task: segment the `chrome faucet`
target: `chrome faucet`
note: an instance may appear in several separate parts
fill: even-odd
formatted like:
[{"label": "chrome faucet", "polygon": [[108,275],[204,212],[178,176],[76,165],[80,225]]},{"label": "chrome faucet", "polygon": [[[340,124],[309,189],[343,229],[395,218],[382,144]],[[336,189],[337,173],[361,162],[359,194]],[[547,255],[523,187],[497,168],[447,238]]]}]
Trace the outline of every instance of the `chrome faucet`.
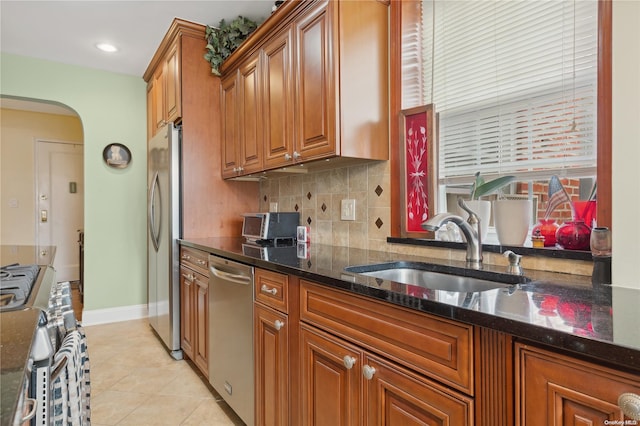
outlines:
[{"label": "chrome faucet", "polygon": [[450,213],[442,213],[434,216],[421,224],[422,228],[429,231],[435,231],[445,224],[451,222],[457,225],[465,237],[467,244],[467,252],[466,257],[467,267],[474,269],[482,269],[482,260],[483,260],[481,239],[480,222],[478,215],[469,209],[462,198],[458,198],[458,205],[470,215],[466,221],[461,217]]}]

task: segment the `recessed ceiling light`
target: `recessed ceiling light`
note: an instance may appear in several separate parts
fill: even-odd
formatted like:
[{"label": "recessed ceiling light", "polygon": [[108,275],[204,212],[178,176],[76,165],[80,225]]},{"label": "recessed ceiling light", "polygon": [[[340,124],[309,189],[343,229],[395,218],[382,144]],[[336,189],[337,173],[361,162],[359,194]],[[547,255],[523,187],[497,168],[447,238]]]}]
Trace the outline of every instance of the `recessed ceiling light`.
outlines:
[{"label": "recessed ceiling light", "polygon": [[114,46],[108,43],[99,43],[95,46],[99,49],[105,52],[112,53],[117,51],[118,49]]}]

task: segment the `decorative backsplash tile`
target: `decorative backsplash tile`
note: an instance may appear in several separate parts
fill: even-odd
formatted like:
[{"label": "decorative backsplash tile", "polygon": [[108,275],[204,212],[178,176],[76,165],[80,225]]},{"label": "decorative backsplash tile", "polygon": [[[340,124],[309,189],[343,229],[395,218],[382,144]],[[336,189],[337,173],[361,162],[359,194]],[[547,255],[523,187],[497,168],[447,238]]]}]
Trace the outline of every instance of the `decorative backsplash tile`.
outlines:
[{"label": "decorative backsplash tile", "polygon": [[[387,243],[387,239],[390,235],[391,196],[390,183],[391,179],[389,161],[382,161],[342,168],[278,177],[270,177],[260,182],[260,211],[268,211],[271,203],[278,202],[278,211],[299,211],[301,222],[309,226],[311,243],[386,251],[429,257],[464,261],[465,251]],[[564,272],[569,268],[577,275],[591,275],[592,262],[578,262],[569,260],[528,257],[526,267],[530,269]],[[356,221],[342,221],[340,217],[341,199],[356,199]],[[493,256],[488,253],[485,257],[485,263],[504,264],[504,258],[500,255]]]}]

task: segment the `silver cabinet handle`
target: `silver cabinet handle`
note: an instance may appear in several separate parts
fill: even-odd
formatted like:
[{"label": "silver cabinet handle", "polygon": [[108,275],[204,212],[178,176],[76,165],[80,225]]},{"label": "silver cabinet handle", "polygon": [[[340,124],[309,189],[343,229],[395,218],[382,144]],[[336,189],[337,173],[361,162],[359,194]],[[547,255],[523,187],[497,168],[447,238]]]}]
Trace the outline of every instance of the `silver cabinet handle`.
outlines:
[{"label": "silver cabinet handle", "polygon": [[182,274],[183,277],[189,281],[193,281],[192,282],[195,280],[195,276],[190,273],[188,274]]},{"label": "silver cabinet handle", "polygon": [[640,420],[640,395],[632,393],[624,393],[619,396],[618,400],[618,404],[625,416],[629,417],[631,419],[636,420]]},{"label": "silver cabinet handle", "polygon": [[289,153],[285,153],[284,155],[284,159],[287,161],[290,161],[292,158],[290,154]]},{"label": "silver cabinet handle", "polygon": [[343,359],[343,361],[345,368],[350,369],[352,369],[356,362],[357,361],[356,358],[348,355],[345,355]]},{"label": "silver cabinet handle", "polygon": [[367,380],[371,380],[376,372],[376,370],[375,368],[368,365],[364,365],[362,369],[363,374],[364,376]]},{"label": "silver cabinet handle", "polygon": [[285,323],[279,320],[277,320],[274,322],[274,326],[277,331],[281,330],[283,326],[284,328]]},{"label": "silver cabinet handle", "polygon": [[270,294],[274,296],[277,294],[277,288],[270,288],[266,285],[264,283],[261,287],[261,292]]},{"label": "silver cabinet handle", "polygon": [[294,159],[298,159],[302,157],[301,154],[296,151],[294,151],[293,156]]},{"label": "silver cabinet handle", "polygon": [[200,259],[196,259],[196,262],[201,265],[206,265],[207,262]]},{"label": "silver cabinet handle", "polygon": [[189,260],[190,260],[191,257],[187,254],[183,254],[185,255],[182,255],[182,259]]}]

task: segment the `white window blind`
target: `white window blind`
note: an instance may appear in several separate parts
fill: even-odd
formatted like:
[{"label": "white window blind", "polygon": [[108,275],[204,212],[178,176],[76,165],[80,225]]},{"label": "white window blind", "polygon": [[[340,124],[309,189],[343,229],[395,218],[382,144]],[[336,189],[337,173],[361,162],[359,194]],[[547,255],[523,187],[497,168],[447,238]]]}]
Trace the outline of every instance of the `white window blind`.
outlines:
[{"label": "white window blind", "polygon": [[[513,174],[524,180],[557,174],[568,176],[594,175],[596,168],[597,31],[597,0],[508,0],[431,0],[422,2],[422,20],[419,53],[414,53],[415,34],[403,34],[403,42],[412,43],[403,56],[403,109],[415,103],[433,103],[439,116],[440,184],[468,183],[478,170],[485,176]],[[409,67],[421,58],[421,85],[412,85],[415,78]],[[422,90],[422,96],[415,97],[416,90]]]}]

